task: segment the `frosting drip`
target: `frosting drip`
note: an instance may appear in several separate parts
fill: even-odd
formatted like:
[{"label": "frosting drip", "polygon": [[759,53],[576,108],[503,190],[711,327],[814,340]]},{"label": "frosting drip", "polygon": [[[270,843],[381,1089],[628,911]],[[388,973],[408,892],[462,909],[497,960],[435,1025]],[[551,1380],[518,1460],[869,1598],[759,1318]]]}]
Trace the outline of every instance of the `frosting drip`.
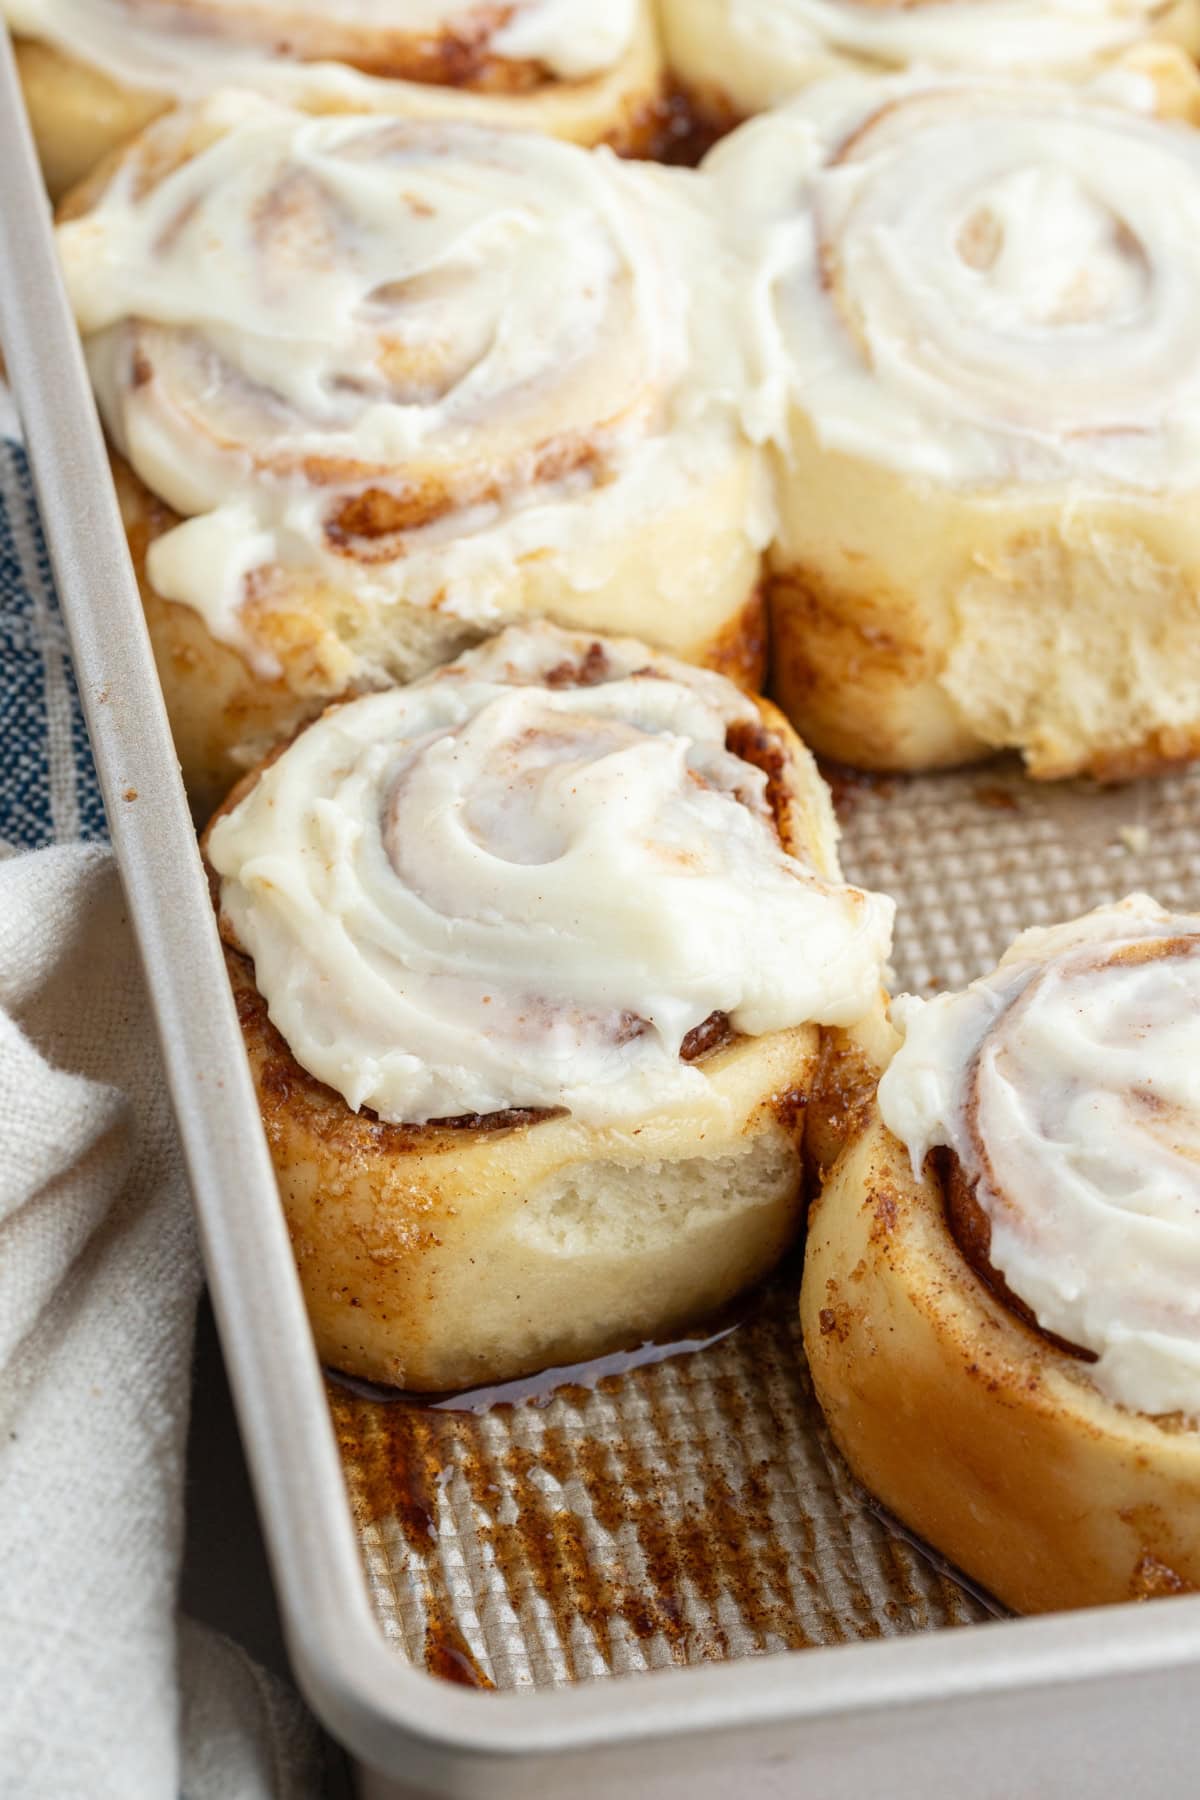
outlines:
[{"label": "frosting drip", "polygon": [[782,848],[765,797],[766,777],[725,747],[730,728],[758,724],[757,708],[724,679],[657,656],[621,639],[584,665],[592,640],[544,626],[510,631],[421,682],[336,708],[302,734],[210,834],[208,856],[221,878],[222,915],[254,962],[257,985],[298,1062],[348,1100],[396,1123],[522,1108],[565,1107],[589,1122],[626,1121],[648,1110],[702,1112],[714,1103],[704,1070],[679,1058],[684,1039],[717,1012],[737,1031],[756,1036],[806,1023],[850,1024],[876,1000],[890,936],[892,902],[828,880]]},{"label": "frosting drip", "polygon": [[958,1158],[992,1227],[989,1260],[1045,1330],[1098,1356],[1088,1375],[1111,1400],[1146,1413],[1200,1412],[1200,918],[1172,916],[1143,896],[1137,896],[1068,924],[1023,933],[991,974],[963,991],[926,1002],[906,996],[892,1010],[906,1038],[880,1085],[883,1122],[907,1146],[918,1174],[931,1147],[948,1146]]},{"label": "frosting drip", "polygon": [[[728,139],[710,161],[739,217],[755,230],[751,329],[760,372],[750,411],[756,433],[784,437],[790,406],[799,406],[824,445],[939,481],[975,485],[1071,483],[1159,490],[1200,480],[1200,135],[1117,102],[1114,90],[906,79],[833,81]],[[1121,89],[1124,101],[1139,97],[1134,81]]]}]

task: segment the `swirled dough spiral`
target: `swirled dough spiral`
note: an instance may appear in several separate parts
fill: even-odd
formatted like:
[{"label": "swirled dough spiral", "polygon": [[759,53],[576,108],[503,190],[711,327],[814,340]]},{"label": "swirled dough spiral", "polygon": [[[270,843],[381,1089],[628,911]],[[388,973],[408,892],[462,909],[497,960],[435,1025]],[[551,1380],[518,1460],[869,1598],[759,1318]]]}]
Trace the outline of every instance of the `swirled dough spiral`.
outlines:
[{"label": "swirled dough spiral", "polygon": [[902,0],[660,0],[666,55],[672,71],[698,99],[716,113],[743,117],[765,109],[832,75],[908,69],[1071,76],[1088,75],[1135,45],[1166,40],[1200,52],[1200,7],[1192,0],[917,0],[915,5]]},{"label": "swirled dough spiral", "polygon": [[[67,211],[58,239],[110,439],[167,514],[132,500],[148,589],[199,614],[211,640],[235,648],[254,673],[233,696],[244,707],[277,682],[276,734],[349,685],[407,678],[509,618],[548,612],[567,624],[637,630],[690,657],[738,660],[740,621],[754,591],[765,524],[757,459],[737,425],[738,355],[729,327],[733,273],[699,175],[629,165],[549,139],[458,124],[306,115],[233,94],[161,120]],[[203,712],[210,674],[189,678],[168,633],[160,658],[168,688],[186,687],[178,706]]]},{"label": "swirled dough spiral", "polygon": [[767,777],[726,745],[758,723],[757,706],[720,677],[652,656],[638,643],[599,645],[581,686],[571,672],[587,655],[587,643],[546,626],[511,631],[413,686],[350,702],[309,727],[209,834],[208,855],[221,880],[221,911],[255,966],[257,984],[296,1059],[356,1109],[366,1105],[387,1122],[411,1122],[519,1108],[564,1108],[590,1124],[710,1105],[706,1076],[680,1055],[681,1045],[715,1013],[753,1038],[805,1024],[850,1025],[865,1016],[878,992],[890,926],[891,904],[840,884],[782,849],[766,798]]},{"label": "swirled dough spiral", "polygon": [[[803,1215],[806,1172],[845,1136],[836,1108],[817,1104],[827,1053],[857,1058],[885,1028],[880,1001],[892,903],[841,885],[831,801],[811,759],[773,707],[634,641],[593,638],[544,624],[511,629],[411,687],[338,706],[233,791],[205,838],[219,888],[227,962],[318,1348],[326,1362],[372,1379],[431,1390],[478,1384],[684,1331],[765,1275],[793,1240]],[[846,1035],[814,1021],[854,1018]]]},{"label": "swirled dough spiral", "polygon": [[894,1002],[893,1019],[904,1033],[859,1136],[841,1155],[810,1218],[801,1310],[813,1383],[834,1435],[861,1480],[910,1527],[1006,1604],[1024,1612],[1147,1598],[1200,1587],[1200,915],[1170,913],[1141,895],[1064,924],[1023,932],[993,971],[960,993]]},{"label": "swirled dough spiral", "polygon": [[618,0],[598,8],[582,0],[466,0],[351,0],[334,8],[302,0],[170,0],[4,0],[0,8],[19,37],[19,57],[26,94],[53,192],[85,175],[99,157],[172,103],[200,100],[223,86],[241,86],[311,110],[457,116],[646,153],[658,129],[659,60],[648,0]]},{"label": "swirled dough spiral", "polygon": [[916,767],[962,760],[989,747],[1020,747],[1036,774],[1130,774],[1191,753],[1200,734],[1200,652],[1194,626],[1200,575],[1200,132],[1153,115],[1154,89],[1133,79],[1085,88],[964,78],[832,81],[729,138],[708,163],[755,268],[744,323],[757,365],[749,424],[777,445],[782,521],[773,557],[778,692],[816,748],[871,766]]},{"label": "swirled dough spiral", "polygon": [[1089,1376],[1111,1400],[1147,1413],[1200,1410],[1200,918],[1171,916],[1148,900],[1135,898],[1067,925],[1025,932],[993,972],[959,994],[897,1002],[892,1010],[906,1038],[880,1084],[881,1118],[908,1149],[917,1173],[935,1144],[953,1149],[990,1223],[990,1262],[1045,1329],[1097,1356]]}]

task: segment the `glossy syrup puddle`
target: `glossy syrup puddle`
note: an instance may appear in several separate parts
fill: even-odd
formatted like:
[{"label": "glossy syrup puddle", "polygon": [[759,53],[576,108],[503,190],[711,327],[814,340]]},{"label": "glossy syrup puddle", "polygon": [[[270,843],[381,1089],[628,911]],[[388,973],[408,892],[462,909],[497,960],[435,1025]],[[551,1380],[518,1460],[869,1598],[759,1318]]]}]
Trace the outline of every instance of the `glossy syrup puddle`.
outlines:
[{"label": "glossy syrup puddle", "polygon": [[639,1668],[713,1660],[959,1623],[986,1615],[960,1587],[872,1517],[826,1438],[803,1361],[796,1309],[797,1272],[793,1267],[757,1298],[747,1316],[696,1338],[636,1350],[470,1394],[421,1398],[330,1375],[328,1391],[370,1582],[385,1630],[432,1673],[477,1687],[547,1685]]},{"label": "glossy syrup puddle", "polygon": [[497,1407],[528,1404],[545,1408],[563,1389],[576,1388],[595,1392],[603,1382],[676,1357],[700,1352],[722,1341],[739,1327],[736,1320],[708,1333],[665,1343],[649,1341],[635,1347],[579,1363],[552,1368],[506,1382],[472,1389],[437,1393],[419,1393],[372,1383],[333,1369],[325,1369],[326,1381],[368,1401],[384,1405],[398,1405],[417,1410],[482,1415]]}]

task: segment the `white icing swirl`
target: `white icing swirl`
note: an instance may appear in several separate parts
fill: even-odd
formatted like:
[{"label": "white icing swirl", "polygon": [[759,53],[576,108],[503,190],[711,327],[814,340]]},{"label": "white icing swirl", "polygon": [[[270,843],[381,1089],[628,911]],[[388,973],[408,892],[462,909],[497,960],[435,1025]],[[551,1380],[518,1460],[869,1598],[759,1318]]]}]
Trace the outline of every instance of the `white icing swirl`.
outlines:
[{"label": "white icing swirl", "polygon": [[1169,7],[1160,0],[925,0],[919,4],[882,0],[663,0],[667,39],[685,72],[700,75],[750,111],[784,100],[815,79],[838,71],[839,59],[860,59],[886,70],[919,65],[929,69],[1003,73],[1017,71],[1062,74],[1082,72],[1146,36]]},{"label": "white icing swirl", "polygon": [[612,68],[633,42],[639,0],[607,0],[599,8],[587,0],[506,0],[502,5],[469,0],[347,0],[331,7],[326,0],[186,0],[148,5],[145,0],[0,0],[0,9],[15,30],[46,41],[104,70],[118,81],[186,98],[200,98],[220,86],[239,84],[286,99],[359,89],[364,98],[378,81],[330,66],[336,60],[366,68],[420,66],[423,45],[444,38],[459,46],[468,70],[472,55],[534,65],[563,80],[584,79]]},{"label": "white icing swirl", "polygon": [[[524,559],[555,556],[567,587],[600,587],[629,527],[683,503],[692,483],[744,454],[736,417],[737,372],[724,302],[726,264],[698,175],[631,165],[548,138],[454,123],[306,116],[232,93],[158,122],[122,162],[91,211],[59,227],[60,251],[108,432],[149,487],[190,520],[152,544],[147,569],[159,592],[199,608],[216,637],[242,644],[239,609],[256,568],[306,570],[373,605],[397,598],[488,624]],[[746,536],[763,535],[763,520],[747,517]]]},{"label": "white icing swirl", "polygon": [[791,407],[799,409],[822,445],[941,482],[986,487],[1016,482],[1157,490],[1195,485],[1200,475],[1200,134],[1124,105],[1139,85],[1071,87],[905,77],[875,81],[851,78],[822,85],[776,114],[749,124],[719,147],[709,164],[754,263],[749,326],[760,373],[749,416],[756,433],[786,438]]},{"label": "white icing swirl", "polygon": [[963,991],[926,1002],[905,996],[892,1009],[906,1039],[879,1085],[883,1121],[908,1149],[918,1174],[931,1147],[948,1146],[958,1158],[991,1225],[990,1261],[1044,1329],[1098,1357],[1087,1373],[1108,1398],[1141,1412],[1200,1414],[1200,917],[1171,915],[1142,895],[1064,925],[1024,932],[992,973]]},{"label": "white icing swirl", "polygon": [[[222,913],[255,963],[255,980],[297,1061],[347,1099],[397,1123],[529,1107],[566,1107],[587,1122],[627,1121],[649,1111],[704,1111],[715,1103],[703,1068],[679,1059],[685,1036],[719,1011],[742,1033],[760,1035],[809,1022],[852,1024],[875,1002],[890,938],[892,903],[828,879],[782,849],[765,800],[765,777],[725,746],[730,726],[758,725],[757,707],[723,678],[668,660],[627,639],[603,642],[597,667],[591,639],[544,625],[510,631],[421,682],[339,706],[303,733],[211,833],[207,853],[220,877]],[[574,666],[589,685],[563,683]]]}]

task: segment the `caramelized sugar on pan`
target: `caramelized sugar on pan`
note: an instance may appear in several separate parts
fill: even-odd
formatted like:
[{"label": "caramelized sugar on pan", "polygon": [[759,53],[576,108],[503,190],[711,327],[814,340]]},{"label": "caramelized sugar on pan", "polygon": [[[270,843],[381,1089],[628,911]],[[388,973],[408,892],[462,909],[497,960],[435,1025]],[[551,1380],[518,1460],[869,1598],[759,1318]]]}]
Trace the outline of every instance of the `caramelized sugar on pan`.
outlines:
[{"label": "caramelized sugar on pan", "polygon": [[[506,1688],[540,1686],[655,1667],[981,1622],[991,1612],[882,1522],[851,1481],[826,1437],[803,1364],[795,1306],[797,1271],[786,1272],[740,1329],[705,1350],[473,1414],[381,1404],[334,1386],[330,1393],[373,1600],[385,1634],[406,1656],[444,1676]],[[1200,854],[1200,768],[1134,788],[1107,790],[1025,783],[1012,761],[934,777],[841,783],[842,859],[848,879],[888,889],[902,902],[896,944],[897,986],[918,993],[961,986],[994,963],[1021,926],[1072,916],[1140,887],[1171,907],[1195,905]],[[1170,1572],[1146,1565],[1137,1596],[1167,1591]],[[998,807],[985,788],[1013,791],[1019,805]]]},{"label": "caramelized sugar on pan", "polygon": [[793,1268],[760,1297],[748,1318],[701,1348],[670,1347],[533,1382],[426,1406],[331,1379],[328,1392],[375,1604],[387,1635],[431,1672],[479,1686],[541,1686],[645,1668],[791,1649],[967,1622],[986,1616],[982,1607],[867,1512],[824,1434],[800,1351]]}]

